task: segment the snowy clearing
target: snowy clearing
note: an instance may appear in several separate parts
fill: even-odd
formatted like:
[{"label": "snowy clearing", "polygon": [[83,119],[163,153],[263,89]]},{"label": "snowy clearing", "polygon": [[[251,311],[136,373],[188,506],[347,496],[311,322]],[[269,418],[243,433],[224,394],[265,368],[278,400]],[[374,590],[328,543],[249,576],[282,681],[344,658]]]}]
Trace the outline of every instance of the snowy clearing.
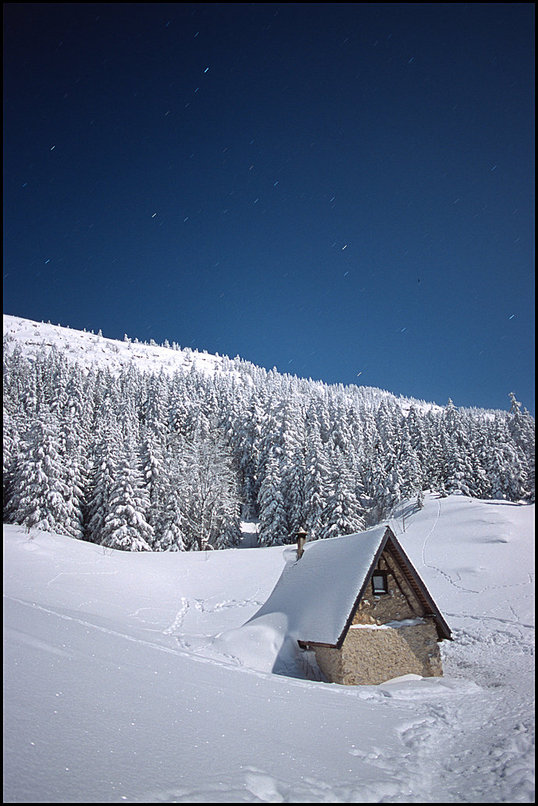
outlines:
[{"label": "snowy clearing", "polygon": [[200,553],[124,553],[61,536],[4,526],[4,801],[9,802],[484,802],[534,802],[534,507],[453,495],[445,499],[427,495],[424,509],[404,517],[406,507],[389,523],[453,630],[454,641],[442,643],[444,678],[409,676],[377,686],[346,687],[303,678],[291,652],[287,675],[254,669],[263,654],[270,668],[286,629],[274,621],[255,635],[242,627],[264,604],[285,565],[286,547],[239,549]]}]

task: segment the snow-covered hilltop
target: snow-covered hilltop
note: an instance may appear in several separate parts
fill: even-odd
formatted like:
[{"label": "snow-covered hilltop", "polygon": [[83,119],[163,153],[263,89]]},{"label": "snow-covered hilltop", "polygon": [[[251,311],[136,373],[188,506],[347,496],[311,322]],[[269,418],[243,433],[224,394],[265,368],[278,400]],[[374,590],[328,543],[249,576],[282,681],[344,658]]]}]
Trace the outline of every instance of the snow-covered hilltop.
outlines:
[{"label": "snow-covered hilltop", "polygon": [[18,344],[28,357],[34,357],[40,353],[55,348],[63,353],[69,361],[77,363],[85,368],[99,366],[117,373],[132,363],[143,372],[159,373],[161,370],[169,374],[178,371],[188,371],[193,367],[200,371],[211,373],[222,369],[223,361],[221,357],[187,349],[180,349],[176,346],[160,346],[154,343],[147,344],[128,337],[121,341],[106,338],[101,334],[77,330],[49,323],[37,322],[22,318],[4,314],[3,321],[4,338],[8,337],[7,348],[11,349]]},{"label": "snow-covered hilltop", "polygon": [[[117,373],[133,365],[141,372],[156,374],[162,371],[169,375],[178,372],[188,372],[193,369],[211,375],[222,372],[233,372],[248,383],[250,379],[249,369],[255,371],[260,369],[238,357],[232,358],[179,347],[176,343],[159,345],[152,341],[148,343],[139,341],[126,335],[122,341],[106,338],[100,333],[81,331],[49,323],[39,322],[4,314],[3,319],[3,330],[6,350],[11,351],[17,344],[27,358],[32,359],[53,349],[60,351],[72,363],[76,363],[85,368],[98,367]],[[362,399],[376,408],[384,398],[396,402],[406,414],[411,406],[423,411],[433,410],[440,412],[443,408],[437,404],[393,394],[385,390],[363,386],[354,388],[361,391]],[[322,382],[308,381],[313,384],[324,386]]]}]

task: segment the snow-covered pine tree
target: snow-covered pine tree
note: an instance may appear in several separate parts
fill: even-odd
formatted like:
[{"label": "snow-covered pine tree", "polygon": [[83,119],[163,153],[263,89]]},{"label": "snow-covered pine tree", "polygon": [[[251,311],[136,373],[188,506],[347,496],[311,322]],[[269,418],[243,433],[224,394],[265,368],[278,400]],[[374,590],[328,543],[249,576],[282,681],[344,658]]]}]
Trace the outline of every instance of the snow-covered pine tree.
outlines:
[{"label": "snow-covered pine tree", "polygon": [[148,503],[147,496],[144,489],[142,474],[137,465],[137,459],[134,449],[128,445],[118,465],[108,504],[108,511],[104,521],[101,545],[110,548],[131,551],[151,551],[153,540],[153,530],[146,519]]},{"label": "snow-covered pine tree", "polygon": [[14,490],[14,479],[17,462],[18,447],[20,442],[20,435],[18,430],[16,418],[9,411],[5,410],[3,418],[3,502],[4,519],[6,522],[9,516],[10,503]]},{"label": "snow-covered pine tree", "polygon": [[527,481],[525,471],[519,459],[518,453],[510,434],[506,419],[496,416],[493,423],[492,434],[488,455],[486,469],[487,478],[490,485],[490,496],[495,499],[518,501],[529,495],[525,485]]},{"label": "snow-covered pine tree", "polygon": [[309,541],[319,539],[323,521],[323,514],[326,510],[330,475],[329,464],[325,450],[322,444],[317,423],[310,422],[308,428],[307,445],[305,464],[304,501],[304,527],[307,532]]},{"label": "snow-covered pine tree", "polygon": [[320,532],[320,538],[324,539],[342,535],[350,534],[361,531],[365,528],[362,508],[355,494],[355,484],[352,473],[340,451],[336,449],[333,454],[332,461],[330,491],[323,516],[323,525]]},{"label": "snow-covered pine tree", "polygon": [[266,457],[263,477],[261,481],[258,498],[260,544],[268,546],[281,545],[290,543],[290,528],[288,523],[282,490],[282,480],[280,476],[279,465],[275,448]]},{"label": "snow-covered pine tree", "polygon": [[422,417],[422,425],[424,437],[423,448],[423,453],[424,485],[428,487],[432,490],[441,492],[444,488],[444,460],[441,436],[441,417],[437,414],[430,410]]},{"label": "snow-covered pine tree", "polygon": [[526,409],[521,410],[521,405],[513,393],[509,393],[511,404],[508,422],[508,429],[518,453],[519,463],[523,470],[526,479],[520,486],[524,498],[534,503],[535,495],[535,420]]},{"label": "snow-covered pine tree", "polygon": [[165,488],[167,484],[164,463],[164,443],[150,426],[145,425],[141,427],[142,435],[140,450],[141,458],[141,468],[146,492],[148,497],[147,519],[157,536],[161,530],[164,510]]},{"label": "snow-covered pine tree", "polygon": [[287,515],[287,520],[290,532],[295,535],[299,528],[304,528],[305,506],[305,438],[304,417],[297,395],[288,402],[282,414],[281,435],[280,471],[282,483],[282,492]]},{"label": "snow-covered pine tree", "polygon": [[65,478],[66,471],[60,449],[59,429],[57,421],[52,415],[45,420],[36,420],[23,438],[13,482],[15,491],[10,502],[9,516],[10,522],[18,523],[30,529],[35,528],[79,538],[81,534],[81,526],[78,513],[74,512],[70,490]]},{"label": "snow-covered pine tree", "polygon": [[188,502],[186,496],[188,489],[184,482],[187,471],[186,461],[183,454],[184,438],[178,434],[173,434],[169,439],[164,453],[160,470],[160,513],[158,522],[155,526],[155,532],[153,548],[157,551],[186,551],[190,549],[190,545],[188,529],[188,521],[185,513],[188,507]]},{"label": "snow-covered pine tree", "polygon": [[110,511],[110,501],[117,474],[120,457],[121,439],[119,429],[116,424],[105,419],[100,424],[91,453],[88,488],[85,510],[85,537],[88,541],[100,544],[104,536],[104,527],[105,521]]},{"label": "snow-covered pine tree", "polygon": [[260,455],[265,415],[264,402],[254,389],[249,402],[245,402],[243,409],[236,407],[233,414],[233,419],[230,423],[230,439],[234,447],[240,474],[240,478],[244,516],[247,521],[258,516],[257,501],[259,486]]},{"label": "snow-covered pine tree", "polygon": [[165,494],[163,501],[163,512],[153,546],[154,550],[159,551],[184,551],[188,549],[187,538],[187,524],[186,519],[181,510],[177,494],[171,483],[167,488]]}]

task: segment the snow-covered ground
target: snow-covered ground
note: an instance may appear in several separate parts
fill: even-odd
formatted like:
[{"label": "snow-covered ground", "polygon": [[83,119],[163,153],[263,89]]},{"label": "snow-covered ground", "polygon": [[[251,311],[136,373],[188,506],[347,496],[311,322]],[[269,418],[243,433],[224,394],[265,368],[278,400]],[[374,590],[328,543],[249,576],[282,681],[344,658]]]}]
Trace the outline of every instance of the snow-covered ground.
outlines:
[{"label": "snow-covered ground", "polygon": [[177,371],[188,371],[193,367],[199,371],[212,374],[222,368],[222,357],[188,349],[184,350],[138,342],[128,337],[122,341],[106,338],[102,335],[73,329],[49,323],[37,322],[19,317],[3,314],[3,334],[11,339],[11,343],[7,345],[7,350],[18,343],[24,350],[24,354],[29,358],[54,347],[63,353],[67,360],[85,367],[96,366],[106,367],[112,372],[119,372],[132,363],[142,372],[163,372],[172,374]]},{"label": "snow-covered ground", "polygon": [[277,619],[266,633],[240,629],[264,603],[279,578],[289,547],[239,549],[202,553],[122,553],[55,535],[4,526],[4,802],[532,802],[534,798],[534,730],[533,629],[534,507],[502,502],[428,496],[424,509],[413,514],[401,512],[390,524],[452,628],[454,641],[442,644],[444,678],[403,678],[377,686],[346,687],[298,677],[300,670],[292,665],[260,672],[258,656],[278,658],[280,640]]}]

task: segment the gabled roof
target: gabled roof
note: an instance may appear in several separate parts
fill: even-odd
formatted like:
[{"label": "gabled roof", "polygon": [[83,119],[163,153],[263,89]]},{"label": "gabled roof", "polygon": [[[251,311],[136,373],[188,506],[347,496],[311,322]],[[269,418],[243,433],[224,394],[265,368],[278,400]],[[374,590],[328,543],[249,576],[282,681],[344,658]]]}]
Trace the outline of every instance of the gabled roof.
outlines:
[{"label": "gabled roof", "polygon": [[389,526],[378,526],[361,533],[306,543],[303,556],[297,561],[295,549],[289,549],[290,558],[269,598],[250,621],[271,613],[284,613],[288,622],[288,634],[302,642],[340,647],[351,624],[353,617],[381,554],[385,548],[392,554],[428,615],[434,618],[440,639],[450,638],[450,630],[423,582]]}]

